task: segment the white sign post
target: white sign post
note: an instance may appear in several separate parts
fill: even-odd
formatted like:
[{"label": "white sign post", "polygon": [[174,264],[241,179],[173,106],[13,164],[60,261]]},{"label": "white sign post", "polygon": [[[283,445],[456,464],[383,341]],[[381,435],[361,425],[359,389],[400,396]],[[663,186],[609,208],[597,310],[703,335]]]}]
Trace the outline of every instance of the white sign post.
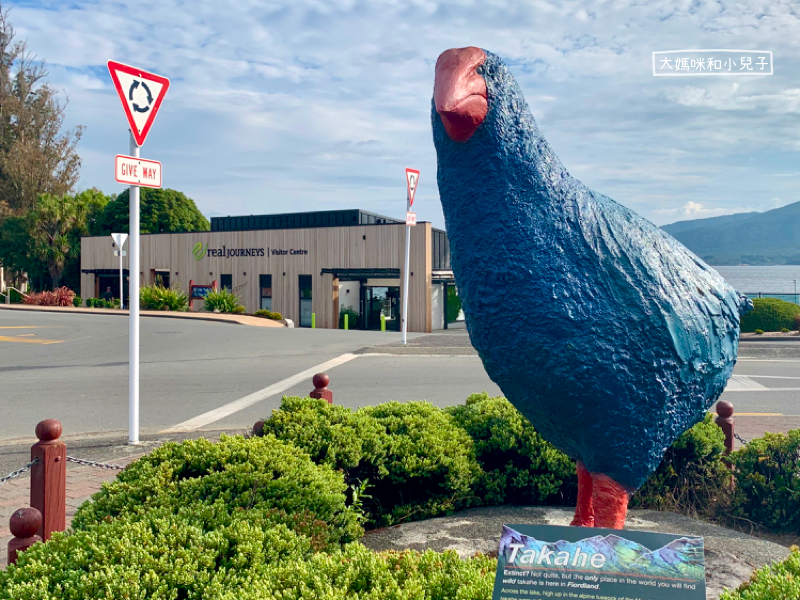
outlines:
[{"label": "white sign post", "polygon": [[416,214],[409,211],[413,205],[414,198],[418,183],[420,171],[414,169],[406,168],[407,186],[407,206],[406,229],[405,258],[403,290],[402,333],[402,343],[407,344],[408,310],[408,296],[409,280],[410,258],[410,236],[411,226],[416,224]]},{"label": "white sign post", "polygon": [[125,233],[112,233],[111,236],[117,249],[120,258],[119,262],[120,298],[120,309],[124,309],[124,296],[123,273],[123,258],[125,254],[123,247],[129,235]]},{"label": "white sign post", "polygon": [[[130,156],[126,158],[142,167],[139,154],[140,147],[145,141],[170,84],[167,78],[127,65],[109,60],[108,66],[111,77],[122,103],[130,130]],[[132,172],[125,182],[131,184],[129,195],[130,202],[129,285],[129,444],[139,444],[139,309],[140,267],[140,250],[139,221],[140,199],[139,186],[156,183],[155,173],[141,180],[142,173],[137,171],[135,176]],[[149,187],[161,187],[161,168],[158,162],[157,184]],[[115,159],[115,169],[120,169],[119,161]]]}]

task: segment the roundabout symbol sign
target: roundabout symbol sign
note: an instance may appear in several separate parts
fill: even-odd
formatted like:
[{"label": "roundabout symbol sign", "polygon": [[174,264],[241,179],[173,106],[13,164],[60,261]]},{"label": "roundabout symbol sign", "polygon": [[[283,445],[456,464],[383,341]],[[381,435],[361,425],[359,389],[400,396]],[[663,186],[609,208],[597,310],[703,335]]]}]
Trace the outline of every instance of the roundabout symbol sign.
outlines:
[{"label": "roundabout symbol sign", "polygon": [[113,61],[108,61],[108,66],[114,85],[122,103],[131,132],[138,146],[143,145],[169,87],[170,83],[168,79],[162,76],[120,63]]}]

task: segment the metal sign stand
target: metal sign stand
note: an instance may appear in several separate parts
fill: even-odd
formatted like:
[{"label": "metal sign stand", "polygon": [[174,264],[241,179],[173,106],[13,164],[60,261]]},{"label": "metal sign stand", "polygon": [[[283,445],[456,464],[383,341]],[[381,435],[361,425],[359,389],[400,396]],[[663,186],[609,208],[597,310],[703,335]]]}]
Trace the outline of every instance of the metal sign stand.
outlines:
[{"label": "metal sign stand", "polygon": [[[130,206],[129,211],[130,218],[129,227],[129,382],[129,444],[139,444],[139,361],[140,339],[139,319],[140,269],[140,187],[132,184],[129,189]],[[130,136],[130,148],[131,156],[139,158],[140,154],[140,148],[131,131]]]},{"label": "metal sign stand", "polygon": [[[410,236],[411,226],[407,224],[406,229],[405,254],[404,279],[403,284],[403,298],[402,321],[402,344],[407,344],[407,333],[408,317],[407,319],[408,303],[409,273],[410,263]],[[407,212],[410,211],[411,205],[410,195],[407,195]]]}]

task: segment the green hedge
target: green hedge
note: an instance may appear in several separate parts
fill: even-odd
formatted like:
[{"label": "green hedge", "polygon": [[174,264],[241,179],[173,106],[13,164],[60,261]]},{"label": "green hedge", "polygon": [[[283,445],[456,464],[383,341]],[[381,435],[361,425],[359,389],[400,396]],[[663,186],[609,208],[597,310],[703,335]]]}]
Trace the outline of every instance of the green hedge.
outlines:
[{"label": "green hedge", "polygon": [[129,521],[141,520],[155,510],[177,513],[181,510],[199,513],[214,509],[208,514],[216,520],[204,525],[210,528],[220,524],[226,525],[237,512],[246,510],[274,524],[283,524],[310,537],[318,548],[359,539],[363,532],[360,515],[356,509],[345,505],[345,485],[340,474],[323,465],[314,465],[306,454],[286,442],[277,440],[272,436],[248,439],[225,436],[216,444],[203,439],[181,443],[168,443],[132,464],[77,511],[71,527],[81,531],[107,518],[123,517]]},{"label": "green hedge", "polygon": [[283,316],[279,312],[274,312],[264,309],[260,309],[255,312],[254,316],[260,317],[272,320],[281,321],[283,320]]},{"label": "green hedge", "polygon": [[721,428],[715,423],[711,414],[707,414],[705,419],[681,435],[667,451],[659,467],[633,496],[631,506],[635,508],[646,508],[658,510],[670,510],[692,515],[714,513],[729,501],[732,475],[730,469],[724,462],[724,435]]},{"label": "green hedge", "polygon": [[464,405],[445,409],[472,440],[476,457],[482,468],[474,492],[484,505],[520,503],[572,504],[577,498],[577,481],[574,463],[566,456],[540,437],[530,423],[503,397],[491,397],[485,392],[471,395]]},{"label": "green hedge", "polygon": [[775,298],[757,298],[752,300],[754,305],[753,310],[741,317],[741,332],[754,332],[758,329],[765,331],[779,331],[784,328],[797,328],[796,320],[800,314],[800,305]]},{"label": "green hedge", "polygon": [[349,486],[350,502],[360,502],[373,525],[386,525],[411,518],[417,519],[464,507],[474,502],[472,486],[480,470],[473,453],[471,440],[448,414],[426,402],[410,402],[405,404],[391,402],[354,411],[319,399],[283,398],[281,409],[264,421],[263,431],[302,448],[316,462],[342,471]]},{"label": "green hedge", "polygon": [[732,512],[734,516],[742,517],[774,530],[800,533],[800,430],[795,430],[785,434],[775,434],[767,433],[763,438],[752,440],[743,448],[732,455],[737,474],[737,485],[732,504]]}]

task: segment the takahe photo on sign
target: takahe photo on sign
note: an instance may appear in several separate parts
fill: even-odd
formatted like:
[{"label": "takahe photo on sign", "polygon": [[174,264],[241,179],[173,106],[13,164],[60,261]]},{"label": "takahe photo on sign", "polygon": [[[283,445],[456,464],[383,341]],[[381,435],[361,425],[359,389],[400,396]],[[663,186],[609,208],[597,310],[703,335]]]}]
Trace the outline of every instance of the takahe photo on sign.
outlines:
[{"label": "takahe photo on sign", "polygon": [[592,528],[511,524],[503,526],[499,550],[497,571],[492,600],[517,600],[523,598],[560,598],[584,600],[706,600],[705,583],[704,540],[700,537]]}]

